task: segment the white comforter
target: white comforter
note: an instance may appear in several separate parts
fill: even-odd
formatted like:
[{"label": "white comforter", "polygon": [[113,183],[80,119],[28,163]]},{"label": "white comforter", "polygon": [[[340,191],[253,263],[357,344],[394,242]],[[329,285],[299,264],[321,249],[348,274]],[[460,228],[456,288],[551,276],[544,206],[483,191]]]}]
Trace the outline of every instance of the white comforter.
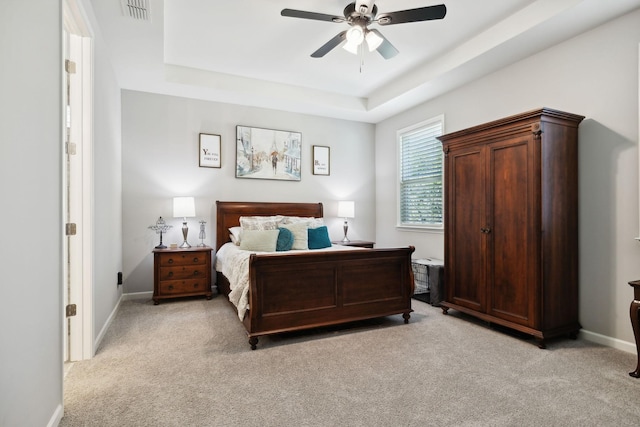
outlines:
[{"label": "white comforter", "polygon": [[[229,300],[237,307],[238,317],[242,321],[249,306],[248,296],[249,290],[249,270],[248,265],[250,255],[254,253],[259,254],[263,254],[292,255],[309,252],[310,251],[296,250],[281,252],[259,252],[242,250],[237,246],[229,242],[220,247],[216,254],[216,271],[221,272],[228,279],[230,286]],[[359,249],[360,248],[338,245],[333,245],[332,247],[323,249],[316,249],[312,252],[324,251],[347,250]]]}]

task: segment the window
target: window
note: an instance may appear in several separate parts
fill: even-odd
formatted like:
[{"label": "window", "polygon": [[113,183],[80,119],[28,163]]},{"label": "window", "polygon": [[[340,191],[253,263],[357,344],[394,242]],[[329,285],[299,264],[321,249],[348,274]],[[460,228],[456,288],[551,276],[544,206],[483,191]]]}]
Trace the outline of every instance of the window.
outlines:
[{"label": "window", "polygon": [[442,144],[436,137],[442,135],[443,129],[444,117],[440,116],[398,131],[397,136],[399,152],[399,174],[398,227],[406,227],[443,229],[443,157]]}]

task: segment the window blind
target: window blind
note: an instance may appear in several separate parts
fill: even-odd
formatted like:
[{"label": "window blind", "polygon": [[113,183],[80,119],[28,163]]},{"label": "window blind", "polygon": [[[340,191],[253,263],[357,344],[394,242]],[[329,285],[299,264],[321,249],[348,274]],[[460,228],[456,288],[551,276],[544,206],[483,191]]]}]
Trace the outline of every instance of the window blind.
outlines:
[{"label": "window blind", "polygon": [[399,134],[400,152],[400,195],[399,199],[400,225],[442,228],[443,224],[443,155],[441,142],[436,138],[442,134],[443,121],[439,119],[428,122],[424,125]]}]

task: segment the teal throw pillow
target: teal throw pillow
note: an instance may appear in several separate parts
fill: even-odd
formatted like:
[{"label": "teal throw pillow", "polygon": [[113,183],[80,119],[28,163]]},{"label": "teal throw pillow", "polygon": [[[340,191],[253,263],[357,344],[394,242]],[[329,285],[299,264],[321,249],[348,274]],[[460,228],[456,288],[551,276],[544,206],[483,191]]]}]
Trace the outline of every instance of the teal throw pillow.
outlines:
[{"label": "teal throw pillow", "polygon": [[322,227],[312,228],[308,228],[308,245],[309,249],[320,249],[330,247],[332,246],[331,241],[328,234],[328,230],[326,226],[320,226]]},{"label": "teal throw pillow", "polygon": [[287,251],[291,250],[294,242],[294,238],[293,234],[289,229],[285,228],[279,228],[279,232],[276,245],[276,251]]}]

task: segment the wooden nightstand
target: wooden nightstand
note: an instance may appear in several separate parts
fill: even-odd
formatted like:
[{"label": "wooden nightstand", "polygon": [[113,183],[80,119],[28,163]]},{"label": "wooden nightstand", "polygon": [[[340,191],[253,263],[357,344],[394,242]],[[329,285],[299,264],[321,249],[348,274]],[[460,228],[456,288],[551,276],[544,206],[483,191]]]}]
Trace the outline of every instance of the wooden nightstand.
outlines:
[{"label": "wooden nightstand", "polygon": [[352,240],[347,242],[339,241],[333,241],[332,243],[334,244],[346,246],[350,246],[366,248],[373,248],[375,243],[375,242],[370,241],[356,240]]},{"label": "wooden nightstand", "polygon": [[182,249],[154,249],[154,287],[153,300],[155,305],[159,304],[160,299],[202,295],[208,299],[212,299],[211,280],[212,274],[211,247],[193,247]]}]

